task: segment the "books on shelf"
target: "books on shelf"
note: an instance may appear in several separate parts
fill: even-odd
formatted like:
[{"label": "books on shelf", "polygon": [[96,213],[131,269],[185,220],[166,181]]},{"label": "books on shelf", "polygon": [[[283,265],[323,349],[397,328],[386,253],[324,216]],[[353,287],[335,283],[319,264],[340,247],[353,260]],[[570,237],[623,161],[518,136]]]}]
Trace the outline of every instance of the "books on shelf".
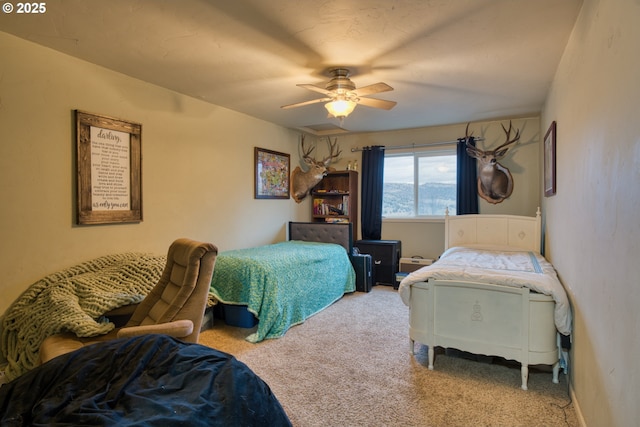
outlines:
[{"label": "books on shelf", "polygon": [[349,216],[349,196],[343,196],[341,202],[342,203],[335,203],[341,199],[331,199],[315,198],[313,201],[313,214],[322,216],[326,215]]}]

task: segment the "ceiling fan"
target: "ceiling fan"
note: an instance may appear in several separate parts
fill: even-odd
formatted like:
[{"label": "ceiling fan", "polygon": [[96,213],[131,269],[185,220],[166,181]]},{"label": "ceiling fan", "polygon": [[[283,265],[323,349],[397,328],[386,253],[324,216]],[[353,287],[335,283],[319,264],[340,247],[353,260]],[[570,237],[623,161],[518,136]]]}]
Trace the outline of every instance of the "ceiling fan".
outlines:
[{"label": "ceiling fan", "polygon": [[370,107],[388,110],[392,109],[397,103],[392,101],[366,97],[374,94],[393,90],[393,88],[385,83],[381,82],[366,86],[357,89],[354,83],[349,79],[350,71],[346,68],[330,68],[329,73],[332,77],[330,81],[323,87],[312,84],[298,84],[297,86],[325,95],[325,97],[303,102],[281,106],[285,109],[300,107],[316,103],[326,102],[325,107],[328,111],[330,116],[342,119],[350,114],[358,104]]}]

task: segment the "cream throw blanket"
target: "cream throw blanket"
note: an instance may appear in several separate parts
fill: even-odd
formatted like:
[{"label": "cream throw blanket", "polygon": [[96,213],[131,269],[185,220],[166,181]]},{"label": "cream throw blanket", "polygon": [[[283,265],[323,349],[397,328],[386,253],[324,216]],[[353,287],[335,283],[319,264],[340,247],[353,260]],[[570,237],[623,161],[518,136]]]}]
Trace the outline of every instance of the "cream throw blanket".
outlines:
[{"label": "cream throw blanket", "polygon": [[1,350],[8,363],[5,372],[6,379],[10,381],[39,365],[39,348],[43,340],[49,336],[65,331],[72,332],[81,337],[87,337],[105,334],[115,328],[114,324],[102,317],[107,312],[117,307],[140,302],[158,282],[166,263],[166,257],[148,254],[131,253],[104,256],[49,275],[31,285],[7,310],[3,316],[1,327],[2,335]]}]

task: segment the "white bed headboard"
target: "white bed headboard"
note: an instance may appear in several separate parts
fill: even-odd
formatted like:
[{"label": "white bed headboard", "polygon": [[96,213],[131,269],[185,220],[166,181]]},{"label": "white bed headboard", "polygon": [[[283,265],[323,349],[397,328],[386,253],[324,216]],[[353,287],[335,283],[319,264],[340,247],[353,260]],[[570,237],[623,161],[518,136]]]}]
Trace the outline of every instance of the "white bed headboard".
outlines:
[{"label": "white bed headboard", "polygon": [[541,252],[541,220],[540,209],[538,208],[535,217],[508,215],[489,215],[475,214],[455,216],[449,216],[447,211],[445,215],[445,250],[451,247],[469,244],[483,244],[509,246],[521,249]]}]

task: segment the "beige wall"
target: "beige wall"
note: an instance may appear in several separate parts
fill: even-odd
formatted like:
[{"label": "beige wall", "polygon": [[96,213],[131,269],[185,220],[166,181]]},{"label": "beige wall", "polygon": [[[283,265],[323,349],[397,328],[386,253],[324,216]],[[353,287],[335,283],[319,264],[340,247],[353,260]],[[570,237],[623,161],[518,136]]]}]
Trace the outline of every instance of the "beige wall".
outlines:
[{"label": "beige wall", "polygon": [[[182,236],[214,242],[222,250],[266,244],[285,239],[287,220],[309,220],[308,204],[297,205],[293,200],[255,200],[253,196],[254,174],[254,145],[292,154],[292,164],[296,165],[298,133],[124,76],[0,32],[0,168],[0,240],[0,269],[2,276],[0,283],[0,314],[29,285],[44,275],[97,256],[124,251],[146,251],[163,254],[174,239]],[[142,123],[143,222],[135,224],[75,226],[75,215],[73,113],[74,108]]]},{"label": "beige wall", "polygon": [[640,58],[638,51],[640,40],[640,2],[628,0],[586,0],[558,69],[543,115],[542,128],[546,128],[553,119],[558,122],[558,193],[553,197],[544,199],[548,254],[570,294],[575,314],[571,383],[586,424],[590,426],[637,426],[640,419],[640,376],[638,332],[640,328],[640,287],[638,283],[640,272],[640,123],[638,117]]},{"label": "beige wall", "polygon": [[[520,141],[512,147],[500,163],[509,169],[514,179],[514,191],[510,198],[498,204],[492,204],[480,199],[480,213],[491,214],[495,213],[534,216],[540,202],[540,169],[539,150],[541,137],[539,116],[524,118],[512,118],[513,128],[521,130]],[[388,147],[425,144],[452,141],[465,135],[466,123],[390,132],[364,133],[339,137],[345,152],[345,161],[356,160],[361,164],[361,152],[351,152],[351,148],[360,148],[364,146],[381,145]],[[402,254],[407,257],[418,256],[425,258],[437,258],[444,250],[444,220],[412,220],[384,219],[382,229],[382,239],[402,240]],[[509,119],[472,123],[469,128],[475,136],[486,138],[483,142],[478,142],[478,147],[485,149],[493,149],[505,142],[505,134],[500,124],[508,127]]]},{"label": "beige wall", "polygon": [[[151,85],[53,51],[4,33],[0,33],[0,57],[9,59],[0,62],[0,135],[3,151],[0,161],[2,185],[0,267],[4,273],[0,288],[0,314],[32,283],[44,275],[97,256],[122,251],[145,251],[163,253],[173,239],[182,236],[211,241],[224,250],[270,243],[286,239],[286,223],[290,220],[309,220],[309,201],[255,200],[253,196],[253,147],[258,146],[291,154],[292,169],[299,163],[297,148],[299,133]],[[142,123],[143,222],[135,224],[80,226],[75,224],[74,112],[75,108]],[[513,196],[499,205],[481,204],[481,211],[532,215],[537,205],[537,156],[539,120],[535,118],[514,119],[514,125],[523,131],[521,142],[502,162],[514,173],[516,185]],[[464,135],[464,124],[394,132],[340,136],[339,141],[344,155],[334,166],[341,170],[349,160],[360,159],[360,153],[351,153],[350,148],[374,144],[395,145],[448,141]],[[405,256],[438,257],[443,247],[443,225],[439,221],[418,223],[384,222],[382,238],[402,240]],[[485,147],[495,147],[504,138],[499,121],[472,124],[474,135],[486,137]],[[319,143],[317,156],[324,156],[325,146]]]}]

